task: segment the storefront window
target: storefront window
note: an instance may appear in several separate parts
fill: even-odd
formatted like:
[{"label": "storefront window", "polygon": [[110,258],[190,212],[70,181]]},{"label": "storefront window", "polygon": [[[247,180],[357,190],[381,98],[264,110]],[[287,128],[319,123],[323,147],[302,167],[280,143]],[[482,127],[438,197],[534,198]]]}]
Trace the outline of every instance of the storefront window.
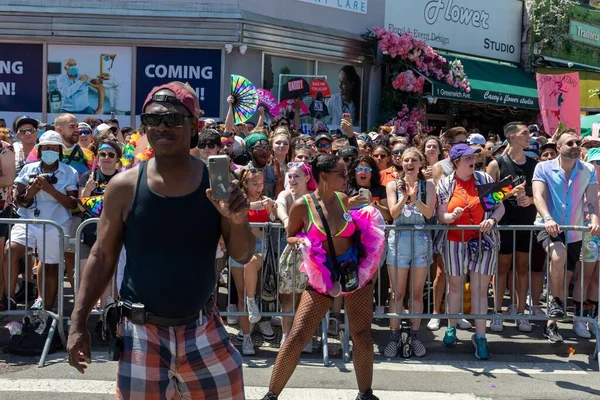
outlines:
[{"label": "storefront window", "polygon": [[291,74],[298,75],[313,75],[315,72],[315,62],[312,60],[307,60],[295,58],[284,57],[265,54],[264,57],[264,65],[263,88],[269,90],[277,97],[279,92],[279,76]]},{"label": "storefront window", "polygon": [[329,116],[326,120],[326,124],[336,127],[340,126],[342,115],[346,113],[350,114],[354,126],[360,126],[361,110],[361,93],[362,77],[363,73],[362,68],[349,65],[320,62],[319,61],[317,75],[326,77],[331,90],[331,97],[325,101],[328,108]]}]

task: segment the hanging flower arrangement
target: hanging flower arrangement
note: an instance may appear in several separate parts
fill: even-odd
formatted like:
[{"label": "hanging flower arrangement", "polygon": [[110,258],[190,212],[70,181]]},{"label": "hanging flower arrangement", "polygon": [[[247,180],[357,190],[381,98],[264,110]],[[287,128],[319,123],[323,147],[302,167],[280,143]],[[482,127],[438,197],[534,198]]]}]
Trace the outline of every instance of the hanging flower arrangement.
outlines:
[{"label": "hanging flower arrangement", "polygon": [[404,61],[408,67],[412,67],[425,76],[448,84],[456,88],[464,89],[466,93],[470,92],[470,86],[460,60],[456,60],[451,63],[437,53],[428,45],[423,41],[415,39],[410,32],[404,33],[399,35],[391,31],[379,27],[375,27],[372,32],[379,43],[379,48],[385,55],[389,55],[393,59],[398,58]]},{"label": "hanging flower arrangement", "polygon": [[401,72],[392,83],[394,89],[403,91],[408,92],[413,92],[419,94],[423,94],[423,89],[425,82],[425,78],[421,76],[417,76],[412,70],[406,70],[408,71]]},{"label": "hanging flower arrangement", "polygon": [[410,137],[418,133],[418,123],[422,121],[425,115],[423,108],[419,107],[414,107],[411,109],[407,104],[403,104],[401,110],[397,112],[397,117],[385,124],[388,126],[395,126],[395,133],[401,136],[408,136]]}]

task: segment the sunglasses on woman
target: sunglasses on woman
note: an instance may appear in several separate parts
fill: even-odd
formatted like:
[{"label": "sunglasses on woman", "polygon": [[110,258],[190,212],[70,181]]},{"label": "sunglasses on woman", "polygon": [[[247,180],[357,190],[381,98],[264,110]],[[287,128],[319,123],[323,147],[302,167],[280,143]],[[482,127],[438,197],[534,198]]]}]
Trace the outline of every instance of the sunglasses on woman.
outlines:
[{"label": "sunglasses on woman", "polygon": [[288,169],[293,168],[298,168],[304,165],[304,163],[300,162],[289,162],[288,161],[287,166]]},{"label": "sunglasses on woman", "polygon": [[382,158],[386,158],[388,156],[385,154],[373,154],[372,157],[378,159]]},{"label": "sunglasses on woman", "polygon": [[330,148],[331,146],[331,144],[329,143],[317,143],[317,148]]},{"label": "sunglasses on woman", "polygon": [[356,172],[359,173],[372,173],[372,169],[371,167],[367,167],[357,166],[355,169]]},{"label": "sunglasses on woman", "polygon": [[100,158],[107,158],[114,159],[116,157],[116,153],[110,152],[100,152],[98,153]]},{"label": "sunglasses on woman", "polygon": [[345,156],[341,158],[343,159],[343,161],[348,164],[354,162],[355,158],[350,156]]},{"label": "sunglasses on woman", "polygon": [[170,127],[175,127],[180,126],[184,123],[186,118],[192,118],[192,116],[181,113],[176,112],[174,113],[144,113],[140,115],[140,117],[142,124],[148,127],[158,127],[164,122],[165,126]]},{"label": "sunglasses on woman", "polygon": [[86,136],[91,134],[92,133],[91,131],[86,129],[81,129],[83,130],[79,130],[79,135],[83,135]]},{"label": "sunglasses on woman", "polygon": [[214,143],[199,143],[197,148],[204,149],[207,147],[210,149],[214,149],[219,146],[218,145]]}]

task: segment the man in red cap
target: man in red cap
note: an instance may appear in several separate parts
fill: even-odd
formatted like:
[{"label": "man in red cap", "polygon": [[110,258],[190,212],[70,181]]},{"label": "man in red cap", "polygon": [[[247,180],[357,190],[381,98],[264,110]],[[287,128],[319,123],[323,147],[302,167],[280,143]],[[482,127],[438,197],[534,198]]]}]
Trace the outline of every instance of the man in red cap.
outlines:
[{"label": "man in red cap", "polygon": [[241,357],[232,344],[212,300],[217,281],[214,265],[215,255],[220,235],[224,237],[229,254],[240,263],[247,263],[252,256],[255,241],[247,219],[249,202],[238,186],[231,184],[229,201],[212,201],[207,168],[203,161],[190,155],[189,150],[197,145],[198,137],[198,101],[192,89],[177,81],[152,89],[142,108],[141,121],[146,127],[148,140],[154,151],[154,158],[116,176],[111,181],[106,190],[97,241],[90,253],[74,308],[67,350],[70,364],[83,374],[86,367],[79,357],[90,363],[90,339],[86,322],[91,310],[113,277],[121,248],[125,246],[127,258],[120,294],[122,304],[116,307],[118,324],[106,324],[117,354],[120,349],[117,383],[117,399],[173,398],[178,395],[182,398],[244,399]]}]

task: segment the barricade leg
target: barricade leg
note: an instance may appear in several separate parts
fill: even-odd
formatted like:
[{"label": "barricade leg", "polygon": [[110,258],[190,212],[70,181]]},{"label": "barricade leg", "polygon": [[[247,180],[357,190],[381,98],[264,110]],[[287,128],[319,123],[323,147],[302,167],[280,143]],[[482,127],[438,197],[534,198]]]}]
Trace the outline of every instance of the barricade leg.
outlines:
[{"label": "barricade leg", "polygon": [[328,311],[322,321],[322,330],[321,334],[322,344],[323,359],[323,363],[325,367],[329,366],[328,343],[328,322],[330,313]]},{"label": "barricade leg", "polygon": [[344,329],[341,335],[341,339],[343,359],[346,363],[351,361],[352,357],[351,358],[350,343],[350,337],[349,320],[348,311],[346,306],[344,303],[345,308],[344,317]]}]

